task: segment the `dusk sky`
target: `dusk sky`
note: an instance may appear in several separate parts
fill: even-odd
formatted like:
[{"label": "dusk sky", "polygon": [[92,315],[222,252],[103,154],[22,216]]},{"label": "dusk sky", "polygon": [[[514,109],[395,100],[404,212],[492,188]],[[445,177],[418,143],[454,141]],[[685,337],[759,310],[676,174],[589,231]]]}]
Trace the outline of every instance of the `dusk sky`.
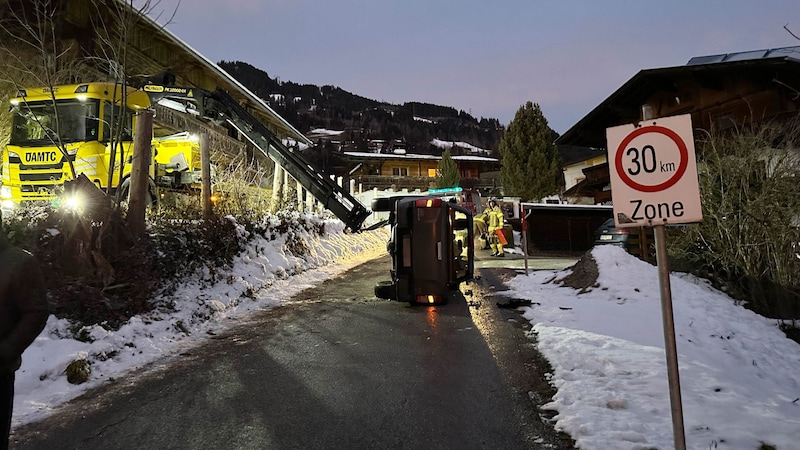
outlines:
[{"label": "dusk sky", "polygon": [[[284,81],[336,86],[366,98],[398,104],[415,101],[451,106],[478,117],[495,117],[505,126],[528,100],[539,104],[552,129],[562,134],[640,70],[680,65],[697,56],[800,45],[784,26],[800,36],[800,8],[796,0],[639,1],[427,0],[226,0],[182,0],[168,29],[212,61],[242,60]],[[161,0],[152,14],[165,11],[157,20],[163,23],[179,0]]]}]

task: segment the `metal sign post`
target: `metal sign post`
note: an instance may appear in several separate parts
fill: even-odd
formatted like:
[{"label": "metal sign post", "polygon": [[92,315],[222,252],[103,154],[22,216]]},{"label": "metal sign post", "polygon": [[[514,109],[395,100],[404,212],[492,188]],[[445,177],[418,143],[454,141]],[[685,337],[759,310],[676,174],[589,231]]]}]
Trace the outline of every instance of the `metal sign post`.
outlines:
[{"label": "metal sign post", "polygon": [[668,260],[666,247],[665,230],[665,225],[655,225],[654,230],[656,247],[662,315],[662,321],[664,335],[670,397],[671,413],[673,424],[674,441],[676,450],[686,450],[685,439],[678,362],[675,334]]},{"label": "metal sign post", "polygon": [[648,116],[649,108],[644,108],[645,120],[639,124],[618,126],[607,129],[608,152],[615,224],[621,228],[648,226],[654,227],[667,366],[675,449],[682,450],[686,449],[671,293],[668,258],[666,249],[665,228],[667,224],[692,223],[702,221],[702,213],[690,115],[654,119]]},{"label": "metal sign post", "polygon": [[524,206],[520,201],[520,211],[521,229],[522,245],[524,260],[524,265],[526,277],[528,274],[528,263],[527,240],[527,229],[526,218]]}]

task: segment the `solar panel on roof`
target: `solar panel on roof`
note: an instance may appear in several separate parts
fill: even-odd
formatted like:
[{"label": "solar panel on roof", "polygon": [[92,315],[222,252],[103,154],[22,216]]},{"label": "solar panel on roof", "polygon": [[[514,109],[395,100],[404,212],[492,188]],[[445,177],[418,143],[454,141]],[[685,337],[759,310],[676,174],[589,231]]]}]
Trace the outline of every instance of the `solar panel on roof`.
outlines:
[{"label": "solar panel on roof", "polygon": [[800,46],[796,46],[792,47],[787,47],[772,49],[768,50],[766,57],[791,57],[800,59]]},{"label": "solar panel on roof", "polygon": [[739,61],[743,61],[768,58],[792,57],[800,60],[800,46],[788,47],[750,51],[706,56],[694,57],[690,59],[687,65],[699,65],[723,62]]},{"label": "solar panel on roof", "polygon": [[768,52],[767,50],[756,50],[758,51],[737,52],[728,54],[724,60],[725,62],[736,61],[744,61],[749,60],[760,59],[764,57]]},{"label": "solar panel on roof", "polygon": [[721,55],[716,55],[696,57],[691,58],[687,64],[688,65],[698,65],[714,63],[723,61],[727,54],[719,54]]}]

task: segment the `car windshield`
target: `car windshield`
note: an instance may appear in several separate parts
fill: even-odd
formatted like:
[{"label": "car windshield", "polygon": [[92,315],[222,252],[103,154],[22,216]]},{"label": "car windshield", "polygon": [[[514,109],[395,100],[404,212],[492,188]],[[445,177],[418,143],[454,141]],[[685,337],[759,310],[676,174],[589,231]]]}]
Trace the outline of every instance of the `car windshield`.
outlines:
[{"label": "car windshield", "polygon": [[97,101],[62,100],[54,104],[50,101],[21,104],[13,108],[13,125],[10,144],[15,145],[53,145],[60,140],[64,143],[77,142],[97,139],[97,129],[98,125],[97,114]]}]

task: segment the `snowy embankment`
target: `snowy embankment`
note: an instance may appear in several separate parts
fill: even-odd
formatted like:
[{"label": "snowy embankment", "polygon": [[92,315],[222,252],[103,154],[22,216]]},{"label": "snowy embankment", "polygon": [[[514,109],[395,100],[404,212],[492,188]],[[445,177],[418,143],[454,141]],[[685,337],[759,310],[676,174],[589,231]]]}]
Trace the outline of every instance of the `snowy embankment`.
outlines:
[{"label": "snowy embankment", "polygon": [[[229,270],[222,272],[205,270],[181,285],[171,296],[155,299],[156,309],[146,314],[134,317],[116,331],[99,325],[83,328],[80,340],[73,339],[68,321],[51,316],[44,330],[23,356],[23,364],[17,375],[13,425],[17,425],[41,419],[59,405],[100,384],[122,375],[128,370],[141,367],[162,357],[177,353],[207,338],[213,332],[235,324],[234,319],[281,304],[304,289],[315,285],[361,263],[386,254],[387,228],[354,234],[345,232],[340,221],[327,221],[322,237],[306,231],[293,230],[272,240],[257,238],[248,243],[247,250],[238,256]],[[68,383],[65,371],[68,363],[85,358],[90,364],[91,371],[88,382],[78,385]],[[297,255],[290,253],[288,248],[295,248]]]},{"label": "snowy embankment", "polygon": [[[559,391],[545,408],[556,411],[555,426],[571,435],[583,450],[673,448],[673,435],[657,267],[644,262],[613,246],[598,246],[573,267],[561,272],[542,271],[512,279],[508,295],[533,301],[523,314],[532,324],[538,347],[553,367],[550,381]],[[785,336],[776,320],[761,317],[702,280],[686,274],[673,273],[670,278],[686,441],[688,449],[758,449],[763,444],[782,450],[797,448],[800,435],[800,345]],[[583,292],[565,285],[563,279],[574,273],[589,274],[586,265],[596,265],[597,275]]]}]

